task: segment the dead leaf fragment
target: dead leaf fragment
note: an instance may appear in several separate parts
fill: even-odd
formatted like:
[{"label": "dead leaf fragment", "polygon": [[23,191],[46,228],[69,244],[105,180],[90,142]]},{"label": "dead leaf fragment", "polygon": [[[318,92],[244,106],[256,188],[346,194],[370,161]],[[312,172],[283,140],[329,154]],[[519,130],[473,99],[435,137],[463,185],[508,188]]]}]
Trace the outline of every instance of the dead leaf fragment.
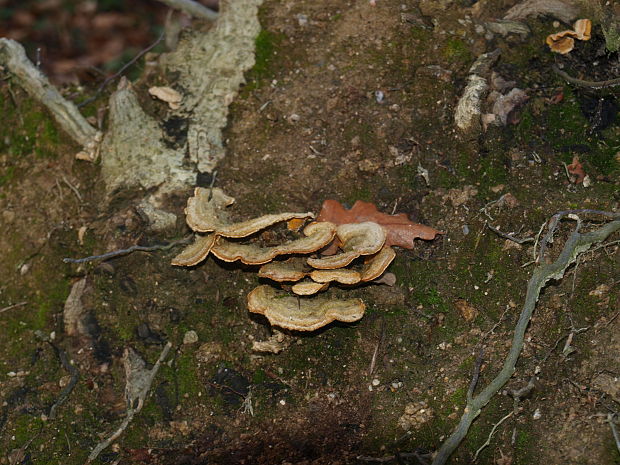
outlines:
[{"label": "dead leaf fragment", "polygon": [[413,249],[413,241],[418,238],[425,240],[433,240],[437,235],[442,233],[434,228],[413,222],[403,213],[392,215],[379,212],[376,206],[372,203],[361,201],[357,201],[350,210],[346,210],[338,201],[329,199],[324,202],[316,221],[328,221],[337,224],[359,223],[369,221],[374,222],[382,226],[387,232],[385,246],[397,246],[409,249]]},{"label": "dead leaf fragment", "polygon": [[582,183],[586,175],[582,165],[579,160],[578,156],[574,156],[571,164],[566,166],[568,173],[575,175],[573,182],[576,184]]},{"label": "dead leaf fragment", "polygon": [[149,88],[149,94],[168,104],[171,109],[175,110],[180,108],[180,102],[182,101],[182,97],[180,93],[173,89],[169,87],[159,87],[156,86]]},{"label": "dead leaf fragment", "polygon": [[88,228],[87,226],[81,226],[78,230],[78,241],[80,245],[83,245],[84,243],[84,237],[86,232]]},{"label": "dead leaf fragment", "polygon": [[610,286],[606,284],[601,284],[598,286],[593,290],[589,292],[589,295],[592,296],[600,298],[604,297],[609,291],[610,290]]},{"label": "dead leaf fragment", "polygon": [[474,320],[478,314],[477,309],[464,299],[457,299],[454,304],[461,316],[466,322],[470,322]]},{"label": "dead leaf fragment", "polygon": [[290,345],[293,338],[292,337],[274,329],[273,333],[267,340],[263,341],[254,341],[252,345],[252,350],[256,352],[265,353],[272,353],[277,354],[281,352],[286,349]]}]

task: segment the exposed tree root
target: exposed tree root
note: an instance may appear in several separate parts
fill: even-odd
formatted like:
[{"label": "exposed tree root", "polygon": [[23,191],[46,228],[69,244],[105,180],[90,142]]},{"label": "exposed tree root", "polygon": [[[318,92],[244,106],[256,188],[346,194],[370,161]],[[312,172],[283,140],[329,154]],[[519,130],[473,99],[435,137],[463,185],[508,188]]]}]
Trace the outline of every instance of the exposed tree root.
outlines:
[{"label": "exposed tree root", "polygon": [[[567,268],[576,261],[580,254],[588,250],[592,245],[603,241],[613,233],[620,230],[620,219],[615,219],[597,230],[587,233],[579,233],[580,222],[567,240],[558,258],[552,264],[542,265],[535,269],[533,275],[528,283],[525,301],[518,321],[515,328],[512,345],[501,370],[497,375],[479,394],[468,399],[461,419],[457,427],[440,448],[432,463],[434,465],[440,465],[445,464],[467,434],[472,423],[480,414],[483,408],[491,399],[506,383],[515,371],[515,367],[523,347],[525,334],[541,291],[549,280],[554,279],[558,280],[562,278]],[[618,214],[610,213],[606,215],[618,218]]]}]

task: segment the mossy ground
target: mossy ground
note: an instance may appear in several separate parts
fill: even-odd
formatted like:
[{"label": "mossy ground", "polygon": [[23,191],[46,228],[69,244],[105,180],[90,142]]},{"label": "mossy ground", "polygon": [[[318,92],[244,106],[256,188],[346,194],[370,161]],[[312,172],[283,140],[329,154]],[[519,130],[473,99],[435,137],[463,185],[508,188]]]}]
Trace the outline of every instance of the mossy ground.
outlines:
[{"label": "mossy ground", "polygon": [[[284,210],[317,211],[323,199],[334,198],[350,206],[358,199],[376,203],[383,212],[400,211],[445,233],[431,243],[417,241],[414,250],[400,250],[390,269],[398,278],[395,288],[372,286],[355,291],[369,304],[366,316],[356,324],[335,324],[311,334],[291,334],[293,343],[279,355],[252,354],[252,341],[266,339],[272,332],[265,321],[247,313],[244,296],[258,283],[255,268],[209,260],[190,270],[168,265],[175,252],[137,253],[110,261],[111,267],[62,265],[62,257],[88,255],[142,241],[151,243],[162,239],[144,231],[139,218],[129,209],[108,215],[100,209],[97,167],[78,163],[51,118],[17,90],[14,103],[7,87],[1,88],[0,105],[12,130],[0,144],[0,201],[5,213],[0,308],[24,301],[26,305],[0,313],[1,351],[0,396],[6,403],[0,412],[0,450],[9,451],[34,438],[28,449],[34,463],[82,463],[92,447],[122,421],[124,376],[120,360],[125,347],[134,347],[149,363],[155,361],[165,340],[173,343],[173,352],[157,376],[153,394],[126,433],[99,459],[132,463],[134,451],[151,448],[156,461],[167,462],[183,451],[220,458],[222,462],[276,463],[306,459],[353,462],[360,452],[374,456],[437,447],[458,421],[480,344],[486,345],[480,385],[489,382],[501,365],[532,269],[530,244],[516,247],[485,228],[486,221],[521,236],[535,236],[541,224],[557,211],[573,208],[617,209],[618,120],[602,131],[593,131],[580,103],[582,95],[547,71],[552,58],[540,44],[550,26],[544,21],[533,22],[531,38],[510,47],[501,41],[500,71],[533,94],[513,125],[491,129],[477,139],[463,140],[453,132],[452,114],[480,40],[460,22],[433,33],[423,20],[406,20],[399,2],[386,1],[346,8],[336,3],[297,2],[290,11],[278,2],[267,2],[261,11],[264,29],[257,40],[257,63],[233,108],[227,135],[229,156],[218,170],[218,184],[237,199],[233,214],[241,218]],[[501,454],[510,456],[515,464],[540,459],[536,452],[571,436],[559,429],[568,400],[558,379],[578,377],[585,384],[589,357],[595,356],[586,339],[577,339],[578,352],[569,363],[552,344],[572,326],[594,326],[618,304],[617,289],[609,288],[606,301],[592,292],[599,284],[617,281],[617,252],[611,247],[587,255],[574,272],[545,291],[511,388],[522,386],[541,364],[546,388],[521,404],[517,415],[502,426],[477,463],[494,463]],[[87,275],[94,288],[88,302],[108,351],[99,357],[79,352],[79,343],[63,335],[62,308],[73,281]],[[81,369],[80,381],[55,420],[40,420],[60,393],[60,381],[67,375],[51,347],[35,338],[34,331],[56,332],[56,343],[74,357]],[[514,407],[511,398],[498,395],[485,409],[454,458],[454,463],[469,462],[496,422]],[[398,423],[406,404],[426,400],[435,414],[408,437]],[[241,386],[251,386],[254,417],[242,411],[242,396],[216,381],[221,368],[232,370]],[[577,152],[594,184],[587,189],[569,184],[563,167]],[[459,190],[472,185],[478,192],[459,205],[452,203],[450,190]],[[615,463],[609,441],[595,451],[598,463]],[[465,320],[454,303],[462,299],[476,309],[475,319]],[[200,345],[215,344],[218,348],[210,360],[200,361]],[[507,192],[518,200],[512,208],[491,203]],[[62,178],[77,185],[84,198],[79,203]],[[182,344],[189,330],[197,332],[198,344]],[[546,415],[537,423],[531,416],[542,404]],[[578,402],[582,417],[597,412]],[[89,227],[80,245],[77,232],[83,224]],[[555,241],[561,245],[569,230],[564,226]],[[615,328],[602,324],[594,339]],[[418,165],[429,172],[429,185],[419,174]],[[181,226],[169,234],[179,238],[187,231]],[[585,375],[571,371],[581,363],[585,364]],[[297,14],[305,14],[310,22],[301,26]],[[549,100],[562,92],[562,101]]]}]

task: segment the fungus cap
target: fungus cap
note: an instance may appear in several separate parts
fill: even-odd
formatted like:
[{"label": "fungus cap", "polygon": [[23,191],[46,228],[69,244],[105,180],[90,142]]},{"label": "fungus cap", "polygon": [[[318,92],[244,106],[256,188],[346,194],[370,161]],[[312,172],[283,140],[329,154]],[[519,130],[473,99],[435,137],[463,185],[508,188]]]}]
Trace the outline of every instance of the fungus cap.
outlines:
[{"label": "fungus cap", "polygon": [[386,240],[387,234],[384,228],[378,224],[373,222],[363,222],[338,225],[336,233],[342,244],[343,253],[317,259],[313,258],[309,258],[307,263],[314,268],[319,269],[333,269],[342,268],[346,266],[359,256],[364,255],[372,255],[379,251],[383,246]]},{"label": "fungus cap", "polygon": [[546,40],[547,45],[550,47],[551,51],[562,54],[566,54],[573,50],[574,46],[574,41],[573,37],[576,33],[573,31],[563,31],[558,33],[549,35]]},{"label": "fungus cap", "polygon": [[368,259],[364,265],[361,272],[361,281],[371,281],[382,275],[396,256],[395,250],[388,246],[383,248],[376,254]]},{"label": "fungus cap", "polygon": [[197,264],[204,260],[210,251],[215,242],[216,234],[202,235],[196,234],[194,242],[186,248],[172,260],[171,264],[178,266],[192,266]]},{"label": "fungus cap", "polygon": [[361,319],[365,310],[365,305],[361,299],[334,300],[324,297],[301,298],[294,296],[290,296],[278,291],[267,285],[256,287],[248,296],[248,308],[250,312],[263,314],[269,321],[273,325],[292,330],[307,331],[314,331],[336,320],[350,323]]},{"label": "fungus cap", "polygon": [[575,22],[574,27],[577,39],[586,41],[591,39],[591,34],[592,23],[590,19],[580,19]]},{"label": "fungus cap", "polygon": [[305,281],[294,284],[291,289],[294,294],[302,296],[306,296],[313,295],[329,287],[329,282],[322,283],[311,281]]},{"label": "fungus cap", "polygon": [[311,271],[310,275],[311,279],[318,283],[328,283],[334,281],[344,284],[350,285],[359,283],[362,279],[360,273],[351,269],[319,269]]},{"label": "fungus cap", "polygon": [[261,266],[258,272],[258,277],[268,278],[277,282],[292,281],[298,281],[305,277],[306,273],[306,266],[305,259],[301,257],[294,257],[284,261],[276,261],[267,263]]},{"label": "fungus cap", "polygon": [[228,241],[221,237],[218,238],[211,251],[215,256],[224,261],[231,262],[238,260],[246,264],[259,265],[266,263],[272,260],[277,256],[291,254],[308,254],[316,251],[328,244],[334,237],[336,228],[334,224],[327,222],[321,222],[319,223],[312,223],[304,229],[305,237],[276,246],[270,247],[264,247],[254,244],[244,244],[236,242]]},{"label": "fungus cap", "polygon": [[185,210],[187,223],[192,230],[199,232],[215,232],[221,236],[232,238],[241,238],[246,237],[279,222],[285,221],[295,218],[299,219],[310,218],[314,216],[311,212],[298,213],[288,212],[277,214],[270,214],[240,222],[234,223],[229,220],[224,209],[234,203],[234,198],[228,196],[219,188],[208,189],[197,187],[193,196],[188,199],[187,206]]}]

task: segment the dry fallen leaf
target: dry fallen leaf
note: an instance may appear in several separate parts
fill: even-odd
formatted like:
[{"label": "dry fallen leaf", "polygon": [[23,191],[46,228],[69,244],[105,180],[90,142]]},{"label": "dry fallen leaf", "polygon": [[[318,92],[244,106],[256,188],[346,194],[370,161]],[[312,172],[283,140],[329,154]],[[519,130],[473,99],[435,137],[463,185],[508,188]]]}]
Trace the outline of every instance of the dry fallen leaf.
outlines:
[{"label": "dry fallen leaf", "polygon": [[572,163],[569,165],[567,165],[567,172],[576,176],[573,182],[576,184],[582,183],[586,175],[583,166],[580,162],[578,157],[574,156]]},{"label": "dry fallen leaf", "polygon": [[413,243],[414,239],[418,238],[426,240],[433,240],[437,234],[443,234],[434,228],[413,222],[403,213],[392,215],[379,212],[374,204],[362,201],[357,201],[350,210],[346,210],[338,201],[330,199],[324,202],[316,221],[328,221],[338,225],[343,224],[367,222],[368,221],[380,224],[387,232],[387,238],[384,246],[397,246],[409,249],[413,249]]},{"label": "dry fallen leaf", "polygon": [[470,304],[469,302],[463,299],[457,299],[454,304],[457,309],[462,317],[466,322],[470,322],[474,320],[478,313],[477,309]]}]

